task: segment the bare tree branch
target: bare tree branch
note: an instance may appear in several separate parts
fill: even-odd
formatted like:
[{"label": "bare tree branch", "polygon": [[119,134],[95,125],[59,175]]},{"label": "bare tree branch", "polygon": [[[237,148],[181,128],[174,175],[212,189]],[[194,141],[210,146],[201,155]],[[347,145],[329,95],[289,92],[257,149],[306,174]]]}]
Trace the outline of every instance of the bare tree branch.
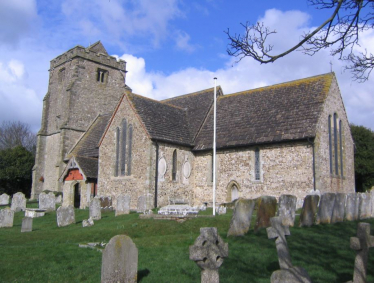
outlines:
[{"label": "bare tree branch", "polygon": [[28,125],[18,121],[17,122],[13,121],[4,121],[0,127],[0,150],[11,148],[18,146],[22,146],[26,148],[29,152],[35,153],[36,143],[36,134],[32,133]]},{"label": "bare tree branch", "polygon": [[277,31],[271,30],[262,23],[257,23],[251,26],[248,22],[245,24],[241,24],[245,29],[244,34],[231,34],[229,29],[225,32],[228,36],[229,42],[227,51],[229,55],[236,57],[240,60],[246,57],[251,57],[262,64],[271,63],[287,55],[296,50],[300,50],[306,54],[313,55],[322,49],[330,48],[331,56],[338,56],[338,59],[347,61],[352,64],[345,68],[351,70],[355,80],[362,81],[366,81],[374,66],[372,56],[360,55],[355,54],[355,46],[359,46],[359,36],[363,31],[373,29],[374,27],[374,0],[308,0],[309,3],[317,9],[333,9],[331,16],[311,32],[303,35],[302,39],[295,45],[289,49],[279,54],[272,54],[273,46],[267,43],[268,38]]}]

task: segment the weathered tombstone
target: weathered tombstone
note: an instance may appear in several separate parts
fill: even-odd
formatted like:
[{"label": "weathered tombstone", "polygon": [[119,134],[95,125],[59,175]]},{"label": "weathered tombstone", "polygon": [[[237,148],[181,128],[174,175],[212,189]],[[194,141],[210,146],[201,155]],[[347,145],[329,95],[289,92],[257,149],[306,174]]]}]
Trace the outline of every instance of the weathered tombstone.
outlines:
[{"label": "weathered tombstone", "polygon": [[105,283],[124,282],[128,283],[137,282],[138,262],[138,250],[136,246],[131,239],[131,238],[125,235],[117,235],[112,238],[106,246],[103,252],[102,259],[101,282]]},{"label": "weathered tombstone", "polygon": [[47,211],[55,211],[56,209],[56,199],[54,193],[51,192],[47,194],[43,192],[40,194],[39,195],[39,207],[40,209],[44,209]]},{"label": "weathered tombstone", "polygon": [[14,194],[12,200],[11,209],[16,212],[18,212],[22,210],[25,210],[26,206],[26,199],[24,194],[20,192]]},{"label": "weathered tombstone", "polygon": [[319,195],[307,195],[304,200],[303,207],[300,216],[300,221],[299,225],[300,227],[304,226],[308,226],[309,227],[315,223],[316,221],[316,215],[318,210],[318,206],[319,200],[320,199]]},{"label": "weathered tombstone", "polygon": [[55,203],[57,204],[61,204],[62,202],[62,195],[60,194],[56,196]]},{"label": "weathered tombstone", "polygon": [[282,222],[284,226],[289,226],[293,227],[294,226],[295,216],[296,207],[297,197],[293,195],[281,195],[279,199],[278,216],[282,217]]},{"label": "weathered tombstone", "polygon": [[369,249],[370,248],[374,247],[374,236],[370,235],[370,223],[359,223],[357,230],[357,237],[351,237],[350,242],[350,248],[356,251],[355,264],[354,268],[353,281],[355,283],[366,283],[367,265]]},{"label": "weathered tombstone", "polygon": [[330,224],[331,222],[332,214],[334,206],[336,196],[335,193],[326,193],[322,195],[320,200],[316,222],[316,224]]},{"label": "weathered tombstone", "polygon": [[239,198],[236,202],[234,209],[233,214],[227,236],[241,236],[245,235],[248,231],[250,227],[253,212],[255,205],[256,200],[250,199],[245,199]]},{"label": "weathered tombstone", "polygon": [[351,193],[347,194],[347,195],[345,211],[345,220],[349,221],[353,221],[358,220],[359,214],[359,198],[357,194],[355,193]]},{"label": "weathered tombstone", "polygon": [[10,196],[5,193],[4,192],[1,196],[0,194],[0,205],[7,205],[9,204],[9,200]]},{"label": "weathered tombstone", "polygon": [[94,225],[94,222],[92,218],[90,218],[88,219],[86,221],[86,219],[82,221],[82,227],[89,227]]},{"label": "weathered tombstone", "polygon": [[254,229],[256,231],[257,231],[261,228],[265,228],[270,226],[270,218],[274,217],[276,212],[277,201],[275,197],[269,196],[262,196],[257,200],[258,202],[258,207],[256,223]]},{"label": "weathered tombstone", "polygon": [[102,212],[103,211],[112,211],[113,209],[112,204],[112,200],[110,196],[106,197],[100,197],[100,203]]},{"label": "weathered tombstone", "polygon": [[307,272],[303,268],[299,267],[294,267],[292,264],[291,257],[289,253],[286,237],[290,235],[289,227],[282,224],[282,217],[274,217],[270,219],[271,227],[267,227],[267,234],[269,239],[277,239],[275,240],[278,257],[280,269],[274,272],[271,277],[271,282],[274,283],[294,283],[303,282],[307,283],[312,282]]},{"label": "weathered tombstone", "polygon": [[196,264],[200,267],[201,271],[201,283],[208,283],[219,282],[219,269],[223,262],[224,258],[228,257],[228,244],[223,242],[220,236],[218,235],[216,227],[205,227],[200,229],[200,234],[192,246],[189,247],[190,259],[196,262]]},{"label": "weathered tombstone", "polygon": [[331,222],[332,223],[343,222],[344,218],[345,207],[346,203],[346,194],[342,193],[337,193],[335,199],[335,201],[332,215]]},{"label": "weathered tombstone", "polygon": [[64,207],[62,206],[58,208],[56,213],[57,217],[57,223],[58,227],[68,226],[69,225],[75,223],[75,214],[74,207],[71,205]]},{"label": "weathered tombstone", "polygon": [[31,232],[32,230],[33,218],[27,217],[25,217],[22,219],[22,223],[21,232]]},{"label": "weathered tombstone", "polygon": [[13,227],[14,213],[15,212],[8,207],[4,209],[1,209],[0,212],[0,228],[7,227]]},{"label": "weathered tombstone", "polygon": [[89,208],[89,216],[94,220],[100,220],[101,218],[101,204],[100,199],[96,198],[93,198],[90,203]]},{"label": "weathered tombstone", "polygon": [[227,210],[225,206],[221,205],[216,209],[219,216],[220,215],[226,214]]},{"label": "weathered tombstone", "polygon": [[137,207],[137,212],[139,213],[143,213],[145,212],[147,208],[146,207],[146,197],[147,196],[143,195],[138,198]]},{"label": "weathered tombstone", "polygon": [[117,197],[117,204],[115,214],[115,216],[126,214],[128,214],[130,213],[130,209],[131,197],[128,195],[121,195]]},{"label": "weathered tombstone", "polygon": [[366,219],[371,217],[371,205],[370,194],[368,193],[359,193],[359,219]]}]

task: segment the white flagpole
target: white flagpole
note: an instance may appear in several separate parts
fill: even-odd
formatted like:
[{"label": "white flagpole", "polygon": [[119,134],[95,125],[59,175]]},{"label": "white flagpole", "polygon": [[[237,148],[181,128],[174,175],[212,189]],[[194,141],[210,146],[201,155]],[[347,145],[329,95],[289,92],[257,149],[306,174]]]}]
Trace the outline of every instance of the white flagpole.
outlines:
[{"label": "white flagpole", "polygon": [[216,83],[217,79],[215,76],[214,81],[215,81],[214,90],[214,122],[213,129],[214,127],[213,140],[213,214],[215,217],[215,209],[216,203],[215,205],[216,199]]}]

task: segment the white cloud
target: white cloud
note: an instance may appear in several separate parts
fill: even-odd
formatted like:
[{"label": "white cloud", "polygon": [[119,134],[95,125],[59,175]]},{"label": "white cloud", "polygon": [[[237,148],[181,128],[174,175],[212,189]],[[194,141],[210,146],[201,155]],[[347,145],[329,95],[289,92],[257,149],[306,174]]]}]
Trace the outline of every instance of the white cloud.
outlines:
[{"label": "white cloud", "polygon": [[189,53],[195,52],[196,48],[195,46],[190,44],[190,35],[183,31],[177,31],[176,33],[175,40],[177,49],[185,51]]}]

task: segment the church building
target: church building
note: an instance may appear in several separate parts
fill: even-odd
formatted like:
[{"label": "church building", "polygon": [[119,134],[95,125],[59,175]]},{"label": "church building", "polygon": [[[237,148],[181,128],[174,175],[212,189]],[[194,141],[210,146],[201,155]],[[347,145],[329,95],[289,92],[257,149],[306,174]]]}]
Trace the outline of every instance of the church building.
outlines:
[{"label": "church building", "polygon": [[[191,205],[212,204],[213,164],[213,111],[214,89],[212,88],[160,101],[153,100],[132,92],[131,88],[125,84],[126,63],[108,55],[102,44],[98,42],[86,48],[77,46],[52,60],[48,92],[44,100],[42,127],[38,135],[36,162],[33,171],[32,197],[36,198],[44,190],[63,191],[63,205],[73,204],[77,207],[84,208],[94,196],[111,196],[115,207],[115,198],[120,195],[131,195],[131,209],[136,209],[139,196],[146,196],[149,208],[165,206],[172,199],[184,199]],[[354,192],[354,147],[346,112],[334,72],[298,80],[226,95],[222,86],[217,88],[216,203],[230,202],[239,197],[254,198],[263,195],[279,196],[283,194],[295,194],[300,200],[312,191],[329,192]]]}]

